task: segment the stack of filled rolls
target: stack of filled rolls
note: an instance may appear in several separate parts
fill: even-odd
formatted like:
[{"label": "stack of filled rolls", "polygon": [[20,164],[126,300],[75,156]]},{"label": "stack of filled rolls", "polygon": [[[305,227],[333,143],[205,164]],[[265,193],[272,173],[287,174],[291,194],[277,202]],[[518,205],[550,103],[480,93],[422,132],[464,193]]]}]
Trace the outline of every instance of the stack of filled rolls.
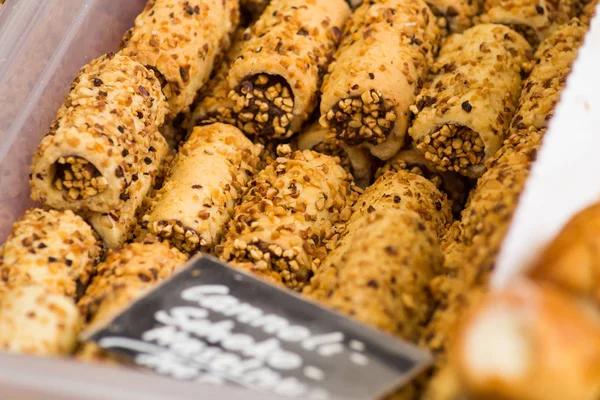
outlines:
[{"label": "stack of filled rolls", "polygon": [[[82,68],[33,158],[30,177],[31,197],[40,204],[20,218],[0,251],[0,349],[40,355],[73,355],[84,362],[118,362],[90,343],[77,343],[79,330],[100,328],[137,298],[177,272],[193,254],[206,253],[357,320],[422,346],[436,355],[436,365],[392,397],[398,399],[565,399],[599,392],[593,365],[579,346],[567,350],[562,344],[572,332],[559,327],[569,314],[583,330],[573,333],[581,346],[598,344],[594,306],[594,259],[581,242],[568,253],[589,263],[579,276],[561,264],[561,254],[547,259],[532,271],[534,282],[521,283],[500,294],[487,297],[488,279],[520,194],[594,12],[595,1],[417,0],[150,0],[124,37],[119,51],[100,56]],[[582,375],[561,379],[546,361],[558,356]],[[485,341],[496,338],[509,347],[504,358],[485,347]],[[530,358],[520,363],[505,362],[509,355],[524,348]],[[475,303],[480,307],[459,330],[460,316]],[[509,328],[519,325],[528,330],[528,343]],[[528,307],[538,307],[533,320],[522,319]],[[557,326],[556,332],[545,332],[541,326]]]}]

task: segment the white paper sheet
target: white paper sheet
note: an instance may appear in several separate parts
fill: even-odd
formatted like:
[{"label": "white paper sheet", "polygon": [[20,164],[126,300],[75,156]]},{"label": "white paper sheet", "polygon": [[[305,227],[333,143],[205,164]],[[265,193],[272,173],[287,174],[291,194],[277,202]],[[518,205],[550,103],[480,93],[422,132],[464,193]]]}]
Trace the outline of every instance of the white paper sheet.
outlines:
[{"label": "white paper sheet", "polygon": [[600,18],[596,17],[582,47],[561,99],[527,183],[510,229],[502,248],[491,283],[493,288],[501,288],[515,276],[524,271],[533,259],[577,212],[600,199]]}]

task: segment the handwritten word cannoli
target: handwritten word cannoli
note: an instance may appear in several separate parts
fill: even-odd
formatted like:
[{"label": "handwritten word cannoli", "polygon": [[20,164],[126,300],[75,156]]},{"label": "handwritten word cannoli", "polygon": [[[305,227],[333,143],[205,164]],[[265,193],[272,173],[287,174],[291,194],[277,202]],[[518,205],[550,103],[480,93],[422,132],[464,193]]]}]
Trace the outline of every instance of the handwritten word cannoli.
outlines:
[{"label": "handwritten word cannoli", "polygon": [[157,193],[151,211],[143,218],[150,232],[169,241],[183,252],[210,251],[218,243],[238,201],[241,197],[247,183],[256,171],[259,161],[260,146],[256,146],[234,126],[216,123],[211,125],[196,127],[187,141],[181,148],[161,190]]},{"label": "handwritten word cannoli", "polygon": [[418,97],[412,109],[416,117],[409,131],[417,149],[441,171],[454,171],[473,178],[481,175],[485,169],[485,161],[492,157],[501,147],[505,134],[518,104],[518,99],[522,84],[522,74],[528,71],[528,58],[531,48],[523,37],[509,28],[501,25],[485,24],[473,27],[461,34],[451,36],[444,44],[432,69],[432,76]]},{"label": "handwritten word cannoli", "polygon": [[381,159],[389,159],[402,147],[408,127],[410,115],[409,108],[414,102],[418,90],[437,51],[439,36],[439,31],[432,13],[423,0],[383,0],[374,2],[366,2],[356,10],[345,30],[343,40],[321,88],[320,123],[329,129],[332,136],[350,146],[362,145],[368,148],[373,155]]},{"label": "handwritten word cannoli", "polygon": [[57,209],[70,209],[78,211],[108,212],[121,209],[140,187],[138,181],[155,177],[160,161],[160,156],[167,145],[157,127],[162,124],[167,108],[158,80],[152,71],[127,56],[108,54],[93,61],[81,70],[48,133],[42,141],[33,159],[31,174],[32,199]]},{"label": "handwritten word cannoli", "polygon": [[233,109],[238,127],[247,134],[267,137],[273,139],[282,139],[291,137],[309,117],[317,104],[317,94],[322,79],[341,36],[342,26],[350,14],[350,8],[344,0],[273,0],[260,17],[244,34],[245,41],[236,60],[232,64],[228,76],[229,85],[233,89],[229,95],[234,104]]}]

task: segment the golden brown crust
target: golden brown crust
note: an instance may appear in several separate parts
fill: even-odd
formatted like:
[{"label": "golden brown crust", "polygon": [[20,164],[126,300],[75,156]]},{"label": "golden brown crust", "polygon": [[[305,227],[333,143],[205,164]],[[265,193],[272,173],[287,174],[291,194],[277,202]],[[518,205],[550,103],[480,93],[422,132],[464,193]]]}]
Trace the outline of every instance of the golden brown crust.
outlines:
[{"label": "golden brown crust", "polygon": [[414,102],[419,86],[424,79],[438,49],[440,33],[432,12],[423,0],[384,0],[376,2],[365,2],[354,13],[344,31],[343,39],[321,87],[322,96],[320,108],[321,116],[320,123],[330,131],[330,135],[350,146],[362,145],[368,148],[374,156],[384,160],[392,157],[403,145],[410,118],[409,108]]},{"label": "golden brown crust", "polygon": [[[350,14],[350,10],[345,0],[314,0],[308,2],[304,0],[272,0],[263,14],[246,32],[239,56],[232,64],[228,76],[229,82],[235,102],[234,111],[238,114],[238,127],[247,134],[267,136],[273,138],[286,138],[299,131],[302,125],[309,117],[316,105],[318,88],[340,38],[344,22]],[[280,113],[285,119],[278,118]]]},{"label": "golden brown crust", "polygon": [[106,260],[97,266],[97,274],[87,289],[85,294],[78,304],[83,319],[90,329],[107,322],[119,312],[163,279],[170,277],[187,259],[187,257],[164,242],[150,238],[144,242],[127,244],[117,251],[109,251]]},{"label": "golden brown crust", "polygon": [[193,101],[197,91],[207,82],[216,61],[230,45],[230,36],[239,22],[239,6],[237,0],[150,0],[141,14],[136,18],[134,27],[129,30],[123,39],[121,53],[130,56],[149,68],[154,69],[162,80],[162,87],[170,107],[170,116],[174,116],[188,107]]},{"label": "golden brown crust", "polygon": [[572,218],[536,261],[529,274],[534,280],[551,282],[579,297],[588,297],[600,302],[600,204],[595,204],[582,211]]},{"label": "golden brown crust", "polygon": [[150,232],[166,239],[182,251],[187,252],[203,251],[210,252],[219,241],[238,201],[241,197],[247,183],[257,170],[261,148],[252,144],[236,127],[219,123],[196,127],[187,141],[181,148],[167,177],[163,186],[154,199],[150,210],[143,219]]},{"label": "golden brown crust", "polygon": [[453,170],[469,177],[479,177],[485,169],[484,163],[500,149],[505,134],[517,106],[522,83],[521,73],[527,72],[531,48],[524,38],[505,26],[482,23],[458,35],[453,35],[446,40],[432,69],[432,75],[417,98],[416,105],[411,108],[416,116],[409,133],[418,149],[441,170]]},{"label": "golden brown crust", "polygon": [[573,299],[554,287],[526,282],[516,282],[504,291],[487,297],[466,320],[461,330],[453,357],[455,365],[467,391],[476,398],[523,399],[534,400],[593,399],[600,395],[600,313],[588,304]]},{"label": "golden brown crust", "polygon": [[31,181],[33,199],[53,208],[100,212],[108,212],[123,208],[128,199],[134,196],[139,188],[134,182],[142,176],[155,176],[160,162],[159,156],[168,145],[157,129],[163,122],[167,108],[158,80],[152,72],[133,59],[120,55],[108,54],[93,61],[82,69],[72,85],[71,90],[33,158]]},{"label": "golden brown crust", "polygon": [[454,172],[442,172],[437,170],[435,164],[425,158],[423,154],[418,151],[411,146],[402,150],[377,170],[375,176],[377,178],[387,172],[396,172],[401,170],[405,170],[414,174],[422,176],[434,183],[438,189],[447,195],[454,215],[459,216],[464,207],[468,197],[471,184],[470,180]]},{"label": "golden brown crust", "polygon": [[220,258],[243,268],[249,264],[258,269],[270,270],[279,274],[286,285],[294,289],[302,289],[317,269],[327,253],[328,246],[333,243],[340,228],[350,216],[352,199],[351,178],[341,167],[335,158],[306,150],[293,152],[288,146],[281,146],[278,158],[255,176],[248,186],[248,190],[235,210],[226,235],[218,250]]},{"label": "golden brown crust", "polygon": [[0,295],[0,350],[34,355],[55,356],[64,356],[73,352],[77,344],[77,336],[79,329],[79,315],[78,310],[72,299],[49,291],[40,285],[30,286],[25,286],[9,289],[2,288]]},{"label": "golden brown crust", "polygon": [[63,212],[54,210],[30,209],[14,224],[10,235],[0,250],[0,275],[3,282],[12,287],[34,284],[46,287],[47,291],[75,298],[82,294],[77,292],[86,286],[94,271],[94,264],[102,254],[102,245],[90,226],[80,217],[69,210]]},{"label": "golden brown crust", "polygon": [[332,253],[343,251],[343,255],[333,255],[334,260],[339,260],[338,264],[329,263],[327,257],[321,268],[303,292],[311,298],[367,324],[409,340],[416,340],[423,325],[429,317],[432,305],[427,289],[427,284],[436,273],[443,260],[437,237],[422,221],[415,212],[392,209],[383,210],[364,215],[361,220],[354,223],[354,229],[346,234],[350,246],[334,249]]}]

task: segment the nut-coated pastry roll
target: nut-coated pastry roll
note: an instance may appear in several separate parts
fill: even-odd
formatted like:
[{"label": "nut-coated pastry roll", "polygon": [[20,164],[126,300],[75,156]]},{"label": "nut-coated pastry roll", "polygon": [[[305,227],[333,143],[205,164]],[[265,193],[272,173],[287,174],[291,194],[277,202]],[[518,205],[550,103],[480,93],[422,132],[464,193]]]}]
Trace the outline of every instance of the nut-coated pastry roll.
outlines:
[{"label": "nut-coated pastry roll", "polygon": [[410,115],[409,108],[414,102],[418,90],[437,51],[439,36],[439,30],[432,12],[423,0],[379,0],[365,3],[355,11],[345,30],[343,39],[321,87],[320,123],[329,129],[333,136],[350,146],[362,145],[370,149],[372,154],[381,159],[389,159],[402,147],[408,127]]},{"label": "nut-coated pastry roll", "polygon": [[92,281],[78,305],[84,320],[87,324],[101,324],[108,321],[135,299],[162,280],[169,277],[186,261],[187,257],[176,249],[172,248],[165,242],[150,238],[144,242],[127,244],[117,251],[110,250],[105,261],[97,265],[97,274]]},{"label": "nut-coated pastry roll", "polygon": [[595,16],[597,12],[598,4],[599,4],[598,0],[592,0],[586,5],[585,5],[580,16],[581,21],[586,24],[589,25],[591,21]]},{"label": "nut-coated pastry roll", "polygon": [[322,127],[317,121],[298,135],[297,140],[298,149],[303,150],[311,150],[332,156],[339,157],[342,167],[353,176],[356,185],[362,188],[366,188],[371,183],[376,163],[374,158],[367,149],[357,146],[349,146],[339,140],[328,135],[329,130]]},{"label": "nut-coated pastry roll", "polygon": [[423,177],[404,170],[393,173],[388,172],[379,177],[375,183],[367,188],[354,205],[352,215],[348,225],[352,224],[356,220],[361,219],[364,214],[385,209],[400,209],[415,212],[420,215],[424,222],[439,238],[443,236],[452,220],[452,214],[446,196],[441,193],[432,182]]},{"label": "nut-coated pastry roll", "polygon": [[476,16],[478,16],[482,8],[484,0],[425,0],[434,13],[438,18],[438,25],[442,28],[444,33],[459,33],[474,25]]},{"label": "nut-coated pastry roll", "polygon": [[350,176],[344,171],[335,158],[306,150],[291,152],[289,146],[281,146],[278,150],[280,157],[257,174],[250,182],[240,204],[236,207],[226,235],[218,250],[221,258],[243,268],[250,266],[257,270],[265,270],[277,273],[288,287],[299,290],[309,281],[327,254],[329,242],[333,242],[340,227],[350,217],[353,195]]},{"label": "nut-coated pastry roll", "polygon": [[12,232],[0,250],[0,278],[9,286],[22,286],[30,283],[43,286],[50,292],[72,297],[82,295],[78,291],[86,286],[93,272],[94,265],[102,251],[102,246],[92,228],[80,217],[69,210],[65,211],[30,209],[13,225]]},{"label": "nut-coated pastry roll", "polygon": [[197,103],[193,104],[190,113],[186,114],[182,126],[189,134],[198,125],[215,122],[219,122],[236,125],[236,120],[233,111],[233,101],[228,97],[230,90],[229,83],[227,77],[231,64],[238,56],[244,42],[243,37],[245,29],[240,28],[235,31],[233,43],[225,55],[223,60],[203,89]]},{"label": "nut-coated pastry roll", "polygon": [[418,149],[442,171],[451,170],[473,178],[481,175],[485,169],[484,163],[499,150],[516,108],[522,84],[522,73],[528,69],[528,58],[531,48],[523,37],[506,26],[489,24],[484,24],[473,27],[461,34],[453,35],[446,40],[432,69],[432,76],[418,97],[412,109],[416,116],[409,133]]},{"label": "nut-coated pastry roll", "polygon": [[344,0],[272,0],[257,22],[245,32],[239,57],[232,64],[228,76],[228,80],[231,88],[230,97],[234,103],[233,110],[237,117],[237,126],[247,134],[267,137],[273,139],[281,139],[288,138],[298,131],[311,114],[316,105],[322,75],[326,70],[340,38],[344,22],[350,14],[350,8]]},{"label": "nut-coated pastry roll", "polygon": [[499,293],[490,296],[480,304],[474,314],[469,316],[459,334],[456,348],[452,355],[459,375],[467,392],[476,399],[532,400],[596,399],[600,394],[600,312],[589,304],[577,300],[552,286],[534,284],[530,282],[516,282],[510,287]]},{"label": "nut-coated pastry roll", "polygon": [[553,116],[555,109],[565,85],[573,63],[577,57],[578,51],[587,31],[587,27],[574,18],[571,22],[560,27],[541,43],[534,56],[532,71],[523,86],[523,90],[520,97],[519,106],[511,123],[511,134],[521,134],[531,128],[538,129],[545,129]]},{"label": "nut-coated pastry roll", "polygon": [[[311,290],[304,290],[311,298],[374,327],[378,328],[408,340],[417,340],[422,327],[430,315],[432,303],[426,287],[444,261],[436,234],[428,228],[415,212],[391,209],[385,209],[368,214],[364,214],[360,221],[354,224],[352,232],[346,232],[350,245],[341,257],[334,257],[342,262],[338,265],[330,265],[325,261],[321,271],[310,281]],[[328,290],[321,290],[321,281]],[[339,250],[334,248],[333,253]]]},{"label": "nut-coated pastry roll", "polygon": [[39,285],[32,285],[0,290],[0,350],[34,355],[49,356],[63,356],[68,355],[74,351],[77,344],[77,335],[79,331],[79,312],[73,300],[62,295],[51,292]]},{"label": "nut-coated pastry roll", "polygon": [[421,175],[434,183],[439,190],[447,194],[452,209],[455,216],[459,215],[463,208],[467,199],[471,185],[468,179],[454,172],[442,172],[437,170],[435,164],[425,158],[423,154],[411,147],[402,150],[376,171],[376,179],[388,171],[395,172],[401,170],[405,170],[417,175]]},{"label": "nut-coated pastry roll", "polygon": [[481,17],[482,22],[491,23],[504,24],[510,26],[525,37],[533,45],[539,44],[546,37],[559,25],[568,22],[570,18],[579,14],[583,0],[485,0],[483,13]]},{"label": "nut-coated pastry roll", "polygon": [[127,32],[122,43],[122,53],[131,56],[144,65],[156,71],[169,104],[170,116],[174,116],[188,107],[192,103],[197,92],[206,82],[210,76],[216,61],[230,45],[230,37],[239,20],[239,5],[237,0],[150,0],[143,11],[136,19],[134,27]]},{"label": "nut-coated pastry roll", "polygon": [[247,183],[257,170],[261,148],[255,145],[234,126],[216,123],[211,125],[196,127],[187,141],[180,150],[162,188],[155,197],[150,211],[143,219],[151,233],[168,240],[179,249],[185,252],[203,251],[210,252],[219,241],[238,201],[241,197]]},{"label": "nut-coated pastry roll", "polygon": [[167,107],[159,82],[153,72],[131,58],[120,55],[108,54],[93,61],[82,69],[72,85],[71,90],[33,158],[31,181],[33,199],[53,208],[100,212],[108,212],[121,209],[129,198],[135,195],[137,189],[136,180],[144,175],[152,176],[156,174],[160,160],[158,156],[167,145],[158,128],[163,122]]},{"label": "nut-coated pastry roll", "polygon": [[119,247],[128,240],[132,238],[133,233],[138,221],[140,210],[147,196],[151,191],[157,180],[161,174],[164,167],[164,160],[168,152],[167,146],[156,149],[156,158],[161,164],[159,173],[153,174],[141,174],[133,177],[133,181],[130,186],[131,196],[125,200],[121,209],[103,213],[91,212],[86,215],[88,220],[103,240],[105,245],[111,249],[115,249]]},{"label": "nut-coated pastry roll", "polygon": [[600,203],[596,203],[582,211],[572,218],[534,264],[529,275],[536,280],[552,282],[564,289],[569,291],[578,296],[591,298],[600,303]]}]

